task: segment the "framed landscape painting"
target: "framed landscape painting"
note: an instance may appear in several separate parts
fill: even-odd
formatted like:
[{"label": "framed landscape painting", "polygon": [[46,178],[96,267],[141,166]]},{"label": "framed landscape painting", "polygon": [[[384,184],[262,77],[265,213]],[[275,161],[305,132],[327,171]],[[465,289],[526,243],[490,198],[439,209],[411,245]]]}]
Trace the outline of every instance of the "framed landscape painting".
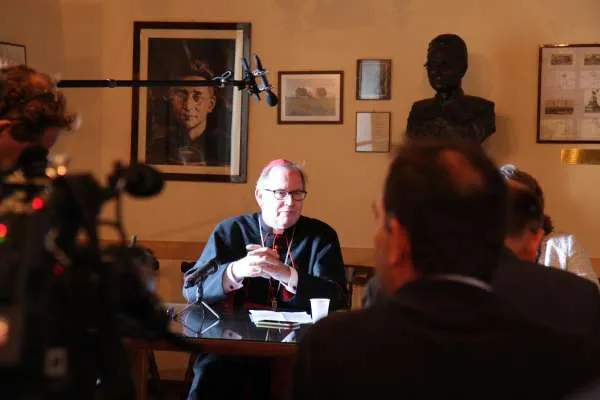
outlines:
[{"label": "framed landscape painting", "polygon": [[343,124],[343,71],[281,71],[278,76],[280,101],[278,109],[278,123],[283,124]]}]

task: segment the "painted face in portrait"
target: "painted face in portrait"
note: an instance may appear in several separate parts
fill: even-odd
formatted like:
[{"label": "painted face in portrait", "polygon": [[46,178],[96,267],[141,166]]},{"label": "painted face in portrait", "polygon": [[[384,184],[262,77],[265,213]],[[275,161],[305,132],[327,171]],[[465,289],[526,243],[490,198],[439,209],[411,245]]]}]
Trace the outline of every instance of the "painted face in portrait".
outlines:
[{"label": "painted face in portrait", "polygon": [[282,167],[274,167],[270,172],[266,181],[262,188],[256,190],[255,197],[261,209],[264,221],[273,229],[285,229],[296,224],[301,215],[304,200],[299,198],[305,196],[305,190],[303,182],[299,172]]},{"label": "painted face in portrait", "polygon": [[[189,133],[191,140],[203,134],[206,129],[208,114],[214,110],[216,103],[215,88],[206,86],[204,87],[178,87],[171,90],[170,98],[172,106],[177,118],[181,124],[185,126]],[[205,80],[205,77],[195,76],[187,76],[182,80]]]}]

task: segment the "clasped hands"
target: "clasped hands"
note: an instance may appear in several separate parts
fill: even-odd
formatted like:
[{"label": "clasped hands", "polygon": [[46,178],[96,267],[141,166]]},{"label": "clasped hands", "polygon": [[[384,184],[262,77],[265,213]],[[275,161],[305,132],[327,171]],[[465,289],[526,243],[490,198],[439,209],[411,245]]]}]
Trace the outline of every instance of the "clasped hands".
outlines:
[{"label": "clasped hands", "polygon": [[243,258],[232,263],[231,272],[233,276],[238,282],[246,278],[253,278],[260,277],[268,279],[272,278],[284,284],[288,284],[291,276],[290,267],[280,261],[279,257],[276,250],[255,244],[246,245],[247,255]]}]

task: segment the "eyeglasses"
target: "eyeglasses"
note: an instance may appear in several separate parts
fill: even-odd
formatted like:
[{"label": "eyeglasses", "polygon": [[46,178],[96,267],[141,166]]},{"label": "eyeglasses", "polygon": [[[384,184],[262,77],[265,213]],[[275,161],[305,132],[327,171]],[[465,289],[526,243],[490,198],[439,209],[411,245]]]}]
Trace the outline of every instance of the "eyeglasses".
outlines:
[{"label": "eyeglasses", "polygon": [[265,190],[273,193],[274,197],[278,200],[282,200],[286,199],[288,195],[291,195],[292,199],[296,201],[300,201],[305,199],[307,195],[307,192],[302,190],[289,192],[284,190],[279,190],[263,189]]}]

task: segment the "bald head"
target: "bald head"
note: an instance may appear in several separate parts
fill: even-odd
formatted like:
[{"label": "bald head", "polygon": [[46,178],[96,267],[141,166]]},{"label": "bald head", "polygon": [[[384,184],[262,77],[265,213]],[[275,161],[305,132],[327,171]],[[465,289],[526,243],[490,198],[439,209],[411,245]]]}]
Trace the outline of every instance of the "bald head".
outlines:
[{"label": "bald head", "polygon": [[405,229],[410,243],[413,267],[422,274],[457,273],[470,275],[489,280],[503,243],[506,215],[506,187],[496,167],[477,144],[458,142],[431,142],[420,141],[408,143],[400,148],[390,168],[384,191],[384,211]]}]

